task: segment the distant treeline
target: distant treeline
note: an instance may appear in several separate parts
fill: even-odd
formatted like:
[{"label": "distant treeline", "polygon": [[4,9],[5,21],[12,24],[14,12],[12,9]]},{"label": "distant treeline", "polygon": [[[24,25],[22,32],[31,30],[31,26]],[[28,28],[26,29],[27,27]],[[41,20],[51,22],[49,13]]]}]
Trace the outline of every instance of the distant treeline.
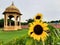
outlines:
[{"label": "distant treeline", "polygon": [[[31,19],[28,19],[30,20],[26,20],[26,22],[21,22],[21,25],[27,25],[35,20]],[[4,19],[0,19],[0,28],[3,28],[4,26]],[[15,25],[13,20],[8,19],[8,25],[9,25],[11,21],[11,25],[14,26]],[[19,21],[18,24],[19,26]]]},{"label": "distant treeline", "polygon": [[[27,25],[35,20],[31,19],[28,19],[28,20],[25,21],[27,22],[21,22],[21,25]],[[0,28],[4,27],[4,19],[0,19]],[[48,22],[44,21],[44,22],[49,23],[60,23],[60,20],[55,20],[57,21],[52,21]],[[13,24],[14,26],[14,21],[9,19],[8,20],[8,26],[10,21],[12,26]],[[19,25],[19,22],[18,23]]]},{"label": "distant treeline", "polygon": [[47,23],[60,23],[60,20],[56,20],[54,21],[50,21]]}]

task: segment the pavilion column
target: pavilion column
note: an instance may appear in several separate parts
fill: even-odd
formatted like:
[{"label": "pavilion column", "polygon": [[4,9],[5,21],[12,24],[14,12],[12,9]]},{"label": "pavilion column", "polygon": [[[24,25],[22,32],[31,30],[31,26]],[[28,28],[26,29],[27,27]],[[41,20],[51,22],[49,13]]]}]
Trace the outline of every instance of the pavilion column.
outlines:
[{"label": "pavilion column", "polygon": [[6,24],[5,25],[7,26],[7,19],[8,17],[6,13],[5,18],[5,22]]},{"label": "pavilion column", "polygon": [[17,24],[16,15],[15,17],[14,15],[15,21],[15,27]]},{"label": "pavilion column", "polygon": [[20,23],[21,19],[21,16],[19,16],[19,26],[21,26],[21,21]]},{"label": "pavilion column", "polygon": [[4,28],[6,25],[6,15],[4,15]]},{"label": "pavilion column", "polygon": [[16,17],[16,24],[18,27],[18,17]]}]

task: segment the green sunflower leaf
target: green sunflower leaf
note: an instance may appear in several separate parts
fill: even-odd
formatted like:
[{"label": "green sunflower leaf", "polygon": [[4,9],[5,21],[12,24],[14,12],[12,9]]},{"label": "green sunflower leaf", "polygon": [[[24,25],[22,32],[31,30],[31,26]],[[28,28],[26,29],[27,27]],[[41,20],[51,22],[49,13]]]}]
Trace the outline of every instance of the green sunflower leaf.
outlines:
[{"label": "green sunflower leaf", "polygon": [[33,45],[33,40],[32,39],[28,39],[25,44],[26,45]]}]

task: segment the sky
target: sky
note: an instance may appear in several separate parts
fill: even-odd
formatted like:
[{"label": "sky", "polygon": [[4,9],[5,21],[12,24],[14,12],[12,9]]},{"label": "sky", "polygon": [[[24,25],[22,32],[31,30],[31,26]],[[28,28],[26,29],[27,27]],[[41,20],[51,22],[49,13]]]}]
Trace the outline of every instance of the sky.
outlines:
[{"label": "sky", "polygon": [[12,4],[12,1],[14,2],[14,4],[20,11],[23,15],[21,17],[21,22],[24,22],[28,19],[32,18],[38,13],[42,13],[43,15],[43,21],[49,21],[56,20],[60,20],[60,0],[5,0],[0,0],[0,19],[5,17],[4,16],[3,14],[2,14],[6,8]]}]

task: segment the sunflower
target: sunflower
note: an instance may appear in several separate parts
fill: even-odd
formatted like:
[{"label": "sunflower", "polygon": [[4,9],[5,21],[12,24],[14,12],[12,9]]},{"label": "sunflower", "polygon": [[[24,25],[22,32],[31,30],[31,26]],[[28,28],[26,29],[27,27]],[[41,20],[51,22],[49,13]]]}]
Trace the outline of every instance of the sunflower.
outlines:
[{"label": "sunflower", "polygon": [[46,40],[46,39],[48,35],[46,32],[49,28],[48,27],[47,28],[48,24],[41,22],[35,22],[37,21],[30,23],[29,32],[28,31],[29,36],[34,38],[35,39],[39,41],[42,40],[42,41]]},{"label": "sunflower", "polygon": [[41,21],[42,19],[42,15],[43,14],[39,13],[34,17],[34,21]]}]

